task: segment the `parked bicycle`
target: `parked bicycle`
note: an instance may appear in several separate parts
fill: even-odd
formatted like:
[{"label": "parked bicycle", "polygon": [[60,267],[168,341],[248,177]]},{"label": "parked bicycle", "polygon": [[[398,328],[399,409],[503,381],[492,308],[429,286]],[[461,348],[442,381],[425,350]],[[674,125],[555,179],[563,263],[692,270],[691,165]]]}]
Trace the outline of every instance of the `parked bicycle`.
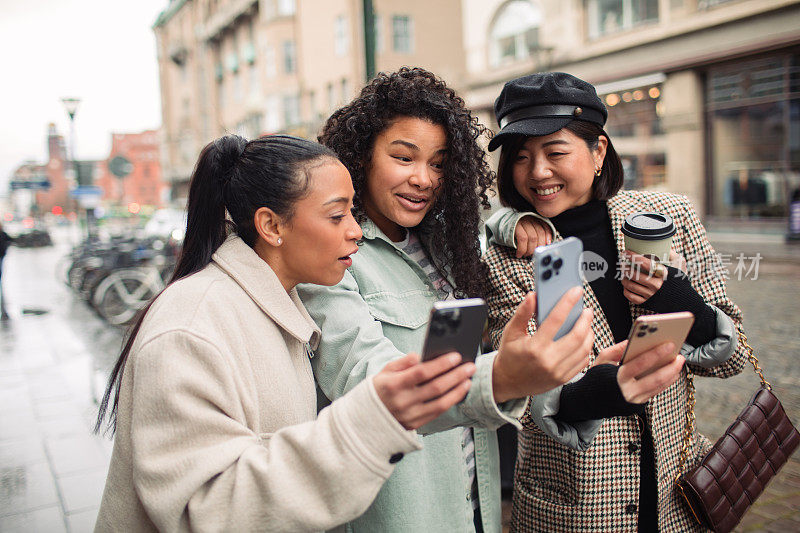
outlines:
[{"label": "parked bicycle", "polygon": [[69,265],[66,269],[65,281],[109,323],[119,325],[129,322],[144,305],[162,290],[175,265],[180,248],[180,242],[171,237],[148,237],[143,239],[130,237],[115,237],[108,241],[88,240],[75,248],[68,258]]}]

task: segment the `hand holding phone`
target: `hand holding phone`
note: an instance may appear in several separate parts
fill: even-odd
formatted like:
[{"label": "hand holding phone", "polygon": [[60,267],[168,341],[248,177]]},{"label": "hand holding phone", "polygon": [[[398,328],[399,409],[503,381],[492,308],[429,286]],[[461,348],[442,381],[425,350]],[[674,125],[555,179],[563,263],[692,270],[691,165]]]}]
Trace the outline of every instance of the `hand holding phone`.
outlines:
[{"label": "hand holding phone", "polygon": [[675,355],[679,352],[689,332],[694,321],[694,316],[690,311],[673,313],[639,316],[634,323],[629,334],[627,347],[620,363],[626,363],[646,351],[668,342],[673,342]]},{"label": "hand holding phone", "polygon": [[422,352],[422,360],[427,361],[449,352],[456,352],[462,355],[462,361],[474,361],[478,352],[488,313],[485,301],[479,297],[471,299],[451,300],[435,302],[432,308]]},{"label": "hand holding phone", "polygon": [[[573,236],[547,246],[540,246],[535,249],[533,258],[537,300],[537,324],[540,326],[559,301],[570,288],[583,286],[580,261],[583,250],[583,246],[581,241]],[[575,304],[553,339],[556,340],[568,333],[573,327],[580,316],[583,306],[582,297]]]}]

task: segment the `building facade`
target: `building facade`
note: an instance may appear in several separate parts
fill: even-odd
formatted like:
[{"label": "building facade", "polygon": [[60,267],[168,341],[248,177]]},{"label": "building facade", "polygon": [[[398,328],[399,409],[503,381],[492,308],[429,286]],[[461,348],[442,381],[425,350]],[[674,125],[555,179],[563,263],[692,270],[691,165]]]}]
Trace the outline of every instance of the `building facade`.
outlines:
[{"label": "building facade", "polygon": [[112,133],[111,149],[108,158],[99,165],[99,171],[94,183],[103,190],[102,200],[107,207],[116,206],[128,207],[134,204],[140,207],[162,207],[166,198],[166,187],[162,179],[159,132],[155,129],[138,133]]},{"label": "building facade", "polygon": [[491,106],[505,81],[531,72],[553,70],[569,72],[594,84],[610,111],[607,129],[626,168],[626,186],[663,189],[688,195],[702,213],[717,218],[784,218],[792,195],[800,186],[800,3],[796,0],[505,0],[464,0],[464,32],[468,74],[466,100],[486,124],[496,128]]},{"label": "building facade", "polygon": [[76,161],[77,174],[73,169],[73,163],[69,158],[64,138],[56,129],[55,124],[49,123],[47,133],[47,148],[48,159],[46,163],[34,162],[25,162],[12,173],[12,192],[16,199],[14,203],[18,211],[30,211],[20,214],[38,216],[50,213],[58,215],[76,212],[77,205],[74,199],[70,197],[70,191],[78,184],[76,174],[90,180],[96,165],[95,161]]},{"label": "building facade", "polygon": [[[328,114],[354,97],[368,78],[368,63],[377,71],[395,69],[405,64],[430,68],[457,88],[464,87],[466,76],[461,0],[408,0],[402,3],[380,0],[171,0],[153,26],[157,38],[163,115],[162,169],[175,201],[185,198],[191,169],[203,145],[224,133],[237,133],[249,138],[271,133],[289,133],[313,139]],[[367,33],[373,37],[372,46],[365,46]],[[371,31],[365,32],[367,18]]]}]

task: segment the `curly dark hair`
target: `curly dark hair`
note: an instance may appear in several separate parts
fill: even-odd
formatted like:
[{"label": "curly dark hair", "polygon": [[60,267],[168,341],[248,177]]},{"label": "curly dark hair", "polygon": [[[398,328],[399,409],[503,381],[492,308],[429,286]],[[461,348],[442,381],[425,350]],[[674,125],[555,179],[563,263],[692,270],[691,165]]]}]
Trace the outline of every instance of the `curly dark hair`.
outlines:
[{"label": "curly dark hair", "polygon": [[480,259],[479,232],[481,206],[488,208],[489,204],[486,192],[492,183],[494,175],[487,162],[485,153],[476,140],[487,131],[465,106],[464,101],[436,75],[422,68],[403,67],[394,73],[380,73],[362,89],[358,97],[331,115],[318,138],[320,143],[334,150],[351,175],[355,193],[355,212],[359,221],[366,219],[363,201],[366,190],[366,184],[375,138],[399,117],[415,117],[442,126],[446,133],[448,150],[443,167],[442,188],[434,204],[417,229],[430,233],[433,250],[428,250],[437,265],[451,273],[458,296],[480,297],[484,295],[487,288],[488,270]]}]

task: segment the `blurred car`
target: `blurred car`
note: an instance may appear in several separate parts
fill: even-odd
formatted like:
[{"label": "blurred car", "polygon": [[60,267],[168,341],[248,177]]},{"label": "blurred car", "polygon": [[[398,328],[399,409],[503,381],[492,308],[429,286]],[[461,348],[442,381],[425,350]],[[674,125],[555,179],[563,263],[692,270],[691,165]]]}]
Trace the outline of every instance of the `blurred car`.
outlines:
[{"label": "blurred car", "polygon": [[7,233],[14,238],[14,245],[23,248],[51,246],[52,242],[48,229],[43,223],[31,217],[26,217],[18,223],[5,222],[4,228]]},{"label": "blurred car", "polygon": [[182,241],[185,232],[186,224],[186,211],[172,208],[163,208],[155,211],[143,228],[143,234],[147,237],[164,237],[171,238],[177,241]]}]

